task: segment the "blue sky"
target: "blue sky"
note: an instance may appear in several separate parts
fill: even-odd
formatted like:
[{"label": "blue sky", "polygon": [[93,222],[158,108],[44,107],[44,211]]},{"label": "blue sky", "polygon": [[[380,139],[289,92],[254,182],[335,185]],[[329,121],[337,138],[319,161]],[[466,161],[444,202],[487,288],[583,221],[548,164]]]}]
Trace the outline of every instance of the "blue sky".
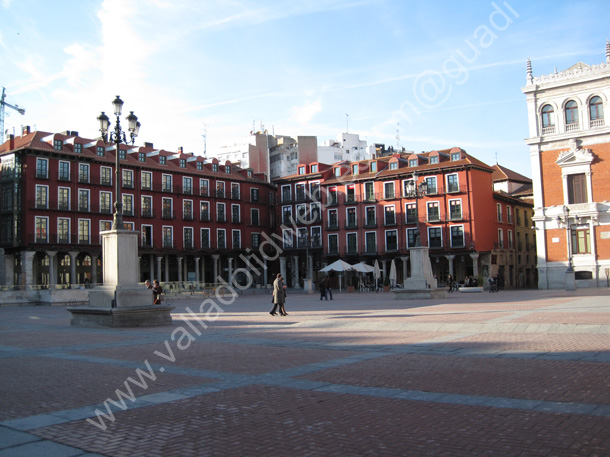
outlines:
[{"label": "blue sky", "polygon": [[202,154],[206,130],[208,157],[222,146],[242,142],[254,125],[286,136],[317,135],[319,143],[348,129],[370,143],[379,142],[419,152],[459,146],[488,164],[498,163],[531,177],[529,153],[523,139],[528,136],[526,103],[520,89],[525,83],[527,57],[531,58],[534,76],[564,70],[580,60],[590,65],[604,62],[610,1],[502,1],[314,0],[310,1],[250,0],[0,0],[0,85],[7,88],[9,102],[27,108],[24,117],[8,109],[4,128],[19,130],[22,124],[46,131],[75,130],[87,138],[99,135],[96,118],[100,111],[112,112],[111,102],[118,93],[125,102],[124,110],[133,110],[143,124],[138,143],[153,142],[158,147]]}]

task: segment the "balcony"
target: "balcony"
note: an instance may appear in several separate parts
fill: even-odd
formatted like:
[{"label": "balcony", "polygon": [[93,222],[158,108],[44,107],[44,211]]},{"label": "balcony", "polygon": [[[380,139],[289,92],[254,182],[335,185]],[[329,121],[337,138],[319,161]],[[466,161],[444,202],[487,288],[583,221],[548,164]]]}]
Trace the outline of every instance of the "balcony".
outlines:
[{"label": "balcony", "polygon": [[226,219],[224,215],[217,215],[217,222],[221,223],[225,223],[226,221]]},{"label": "balcony", "polygon": [[345,229],[357,229],[358,227],[357,221],[355,220],[347,220],[345,223]]},{"label": "balcony", "polygon": [[345,253],[343,253],[347,256],[356,255],[360,254],[359,253],[356,245],[348,245],[345,249]]},{"label": "balcony", "polygon": [[225,197],[225,193],[224,190],[217,189],[216,192],[216,197],[219,198],[223,198]]},{"label": "balcony", "polygon": [[362,201],[366,203],[371,203],[379,201],[377,200],[379,199],[377,194],[373,193],[364,193],[363,196]]},{"label": "balcony", "polygon": [[358,199],[356,195],[354,194],[346,194],[345,197],[345,204],[350,204],[357,203],[358,201]]},{"label": "balcony", "polygon": [[336,206],[339,204],[338,195],[336,194],[330,194],[330,192],[327,196],[327,206]]},{"label": "balcony", "polygon": [[339,225],[337,221],[329,221],[327,226],[327,230],[337,230],[339,229]]},{"label": "balcony", "polygon": [[386,226],[395,226],[396,224],[396,217],[394,216],[390,217],[386,217],[384,224]]},{"label": "balcony", "polygon": [[162,248],[165,249],[173,249],[173,240],[171,239],[164,238]]},{"label": "balcony", "polygon": [[591,119],[590,122],[590,128],[597,128],[604,127],[605,123],[603,118],[599,119]]},{"label": "balcony", "polygon": [[465,185],[461,185],[453,183],[449,183],[446,187],[446,193],[453,193],[451,194],[460,193],[465,193],[467,189]]},{"label": "balcony", "polygon": [[171,210],[167,209],[163,209],[162,212],[162,219],[173,219],[173,214]]},{"label": "balcony", "polygon": [[154,212],[151,210],[153,209],[142,209],[142,212],[141,217],[148,218],[153,218],[154,216]]},{"label": "balcony", "polygon": [[441,220],[440,214],[436,214],[428,214],[426,221],[429,222],[440,222]]},{"label": "balcony", "polygon": [[555,132],[555,125],[549,125],[551,126],[543,127],[542,130],[542,135],[547,135],[556,133]]},{"label": "balcony", "polygon": [[375,218],[366,218],[364,219],[363,220],[363,227],[366,228],[377,228],[377,223]]},{"label": "balcony", "polygon": [[408,214],[407,212],[406,219],[406,224],[410,224],[409,225],[418,223],[418,215],[416,214]]},{"label": "balcony", "polygon": [[377,247],[376,243],[370,243],[368,244],[367,244],[363,253],[363,254],[370,255],[376,255],[377,253]]},{"label": "balcony", "polygon": [[192,213],[188,214],[184,214],[183,216],[183,220],[186,221],[193,221],[194,219]]},{"label": "balcony", "polygon": [[200,190],[200,196],[205,197],[209,196],[209,191],[208,187],[201,187]]},{"label": "balcony", "polygon": [[206,212],[204,212],[200,214],[200,221],[203,222],[209,222],[210,220],[209,214]]},{"label": "balcony", "polygon": [[580,130],[578,122],[574,122],[572,123],[566,124],[566,132],[576,131]]},{"label": "balcony", "polygon": [[339,251],[338,246],[329,246],[327,252],[328,255],[338,255],[339,253]]}]

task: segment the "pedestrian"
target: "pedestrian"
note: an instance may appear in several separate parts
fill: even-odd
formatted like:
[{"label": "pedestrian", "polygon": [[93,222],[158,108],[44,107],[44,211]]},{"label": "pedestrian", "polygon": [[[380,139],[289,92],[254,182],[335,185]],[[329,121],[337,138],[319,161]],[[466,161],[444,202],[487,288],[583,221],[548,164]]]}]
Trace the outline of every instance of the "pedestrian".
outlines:
[{"label": "pedestrian", "polygon": [[333,300],[332,290],[331,289],[330,279],[328,278],[326,278],[325,283],[325,288],[326,296],[327,294],[330,298],[330,300]]},{"label": "pedestrian", "polygon": [[328,300],[326,293],[326,278],[322,278],[319,283],[320,296],[320,300],[324,299]]},{"label": "pedestrian", "polygon": [[275,310],[279,308],[279,313],[283,316],[287,315],[284,308],[285,298],[286,295],[285,290],[286,288],[283,283],[283,278],[281,274],[282,273],[278,273],[275,280],[273,284],[273,295],[272,302],[274,305],[270,313],[273,317],[277,314]]},{"label": "pedestrian", "polygon": [[153,304],[157,305],[161,305],[163,289],[160,285],[158,280],[154,278],[153,285],[153,289],[152,287],[153,293]]},{"label": "pedestrian", "polygon": [[146,288],[148,289],[152,289],[153,287],[150,281],[150,280],[147,279],[144,284],[145,284]]}]

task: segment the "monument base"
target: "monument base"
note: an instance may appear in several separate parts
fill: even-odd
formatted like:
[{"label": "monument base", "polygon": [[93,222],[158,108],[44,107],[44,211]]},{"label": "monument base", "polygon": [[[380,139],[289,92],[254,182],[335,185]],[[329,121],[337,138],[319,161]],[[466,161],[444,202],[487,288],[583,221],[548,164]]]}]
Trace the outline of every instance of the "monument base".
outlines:
[{"label": "monument base", "polygon": [[168,325],[172,324],[171,310],[175,308],[174,306],[157,305],[153,306],[137,306],[117,308],[97,308],[85,306],[67,308],[72,314],[71,325],[85,327],[132,327],[151,326]]},{"label": "monument base", "polygon": [[420,299],[441,299],[447,297],[447,290],[435,288],[436,289],[409,289],[395,290],[393,291],[395,300]]}]

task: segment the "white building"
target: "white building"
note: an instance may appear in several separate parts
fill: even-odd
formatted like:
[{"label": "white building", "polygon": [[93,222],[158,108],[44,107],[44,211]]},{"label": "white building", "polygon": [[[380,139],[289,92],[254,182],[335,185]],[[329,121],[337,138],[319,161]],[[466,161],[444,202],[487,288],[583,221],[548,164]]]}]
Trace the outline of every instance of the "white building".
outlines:
[{"label": "white building", "polygon": [[371,151],[367,146],[366,140],[360,140],[358,134],[342,133],[334,140],[325,140],[322,145],[318,147],[318,162],[330,164],[344,160],[353,161],[367,160],[373,158]]}]

